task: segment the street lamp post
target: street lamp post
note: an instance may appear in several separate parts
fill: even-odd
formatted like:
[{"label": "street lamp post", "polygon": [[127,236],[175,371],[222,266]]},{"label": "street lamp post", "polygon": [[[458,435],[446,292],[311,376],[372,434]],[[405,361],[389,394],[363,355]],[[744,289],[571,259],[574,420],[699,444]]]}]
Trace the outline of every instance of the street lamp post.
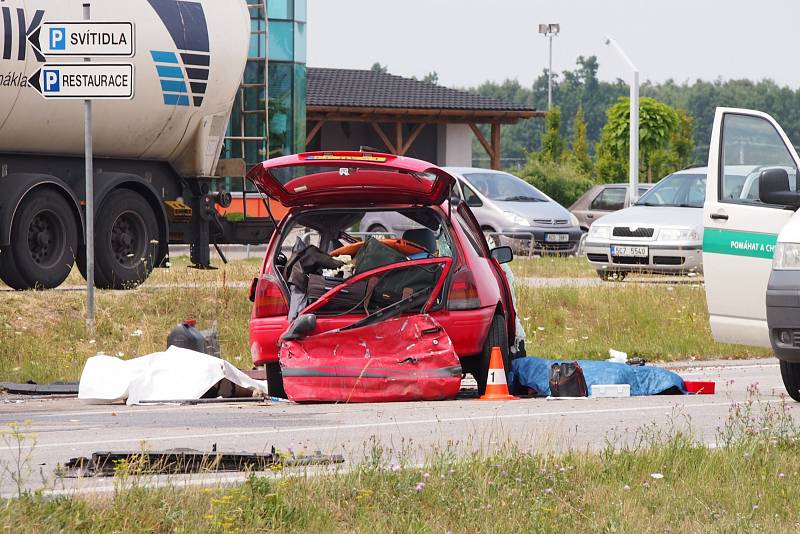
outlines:
[{"label": "street lamp post", "polygon": [[629,57],[613,37],[607,36],[604,44],[613,46],[620,55],[632,70],[632,78],[630,86],[630,122],[629,177],[629,197],[632,205],[638,198],[638,180],[639,158],[639,71]]},{"label": "street lamp post", "polygon": [[549,56],[548,79],[548,112],[552,107],[552,61],[553,37],[557,36],[560,32],[560,24],[555,24],[552,23],[548,24],[539,24],[539,33],[546,36],[549,42]]}]

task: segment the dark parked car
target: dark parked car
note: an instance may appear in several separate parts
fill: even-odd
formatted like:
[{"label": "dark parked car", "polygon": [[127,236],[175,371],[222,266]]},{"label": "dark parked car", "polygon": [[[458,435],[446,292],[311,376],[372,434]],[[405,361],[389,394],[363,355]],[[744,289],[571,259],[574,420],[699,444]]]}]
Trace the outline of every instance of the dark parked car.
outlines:
[{"label": "dark parked car", "polygon": [[[626,208],[630,206],[630,201],[628,193],[629,189],[628,184],[601,184],[593,187],[585,193],[568,209],[578,220],[582,230],[587,231],[594,221],[606,214]],[[639,197],[643,196],[653,184],[639,184]]]}]

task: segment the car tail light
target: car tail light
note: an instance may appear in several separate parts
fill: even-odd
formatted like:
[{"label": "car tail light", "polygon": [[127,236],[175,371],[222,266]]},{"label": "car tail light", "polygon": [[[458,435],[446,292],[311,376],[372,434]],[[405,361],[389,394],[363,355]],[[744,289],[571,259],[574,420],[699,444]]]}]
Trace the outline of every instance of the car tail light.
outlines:
[{"label": "car tail light", "polygon": [[276,278],[272,275],[264,275],[258,281],[255,289],[254,306],[254,317],[259,318],[288,315],[288,305],[280,284]]},{"label": "car tail light", "polygon": [[480,307],[480,301],[477,286],[470,270],[464,269],[456,273],[452,281],[448,296],[448,303],[447,305],[449,310],[463,310],[476,309]]}]

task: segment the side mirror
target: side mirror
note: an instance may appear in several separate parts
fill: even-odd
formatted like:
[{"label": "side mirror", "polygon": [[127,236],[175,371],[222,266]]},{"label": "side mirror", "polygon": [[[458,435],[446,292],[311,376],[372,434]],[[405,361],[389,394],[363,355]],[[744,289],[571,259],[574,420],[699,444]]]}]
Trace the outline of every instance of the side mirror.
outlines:
[{"label": "side mirror", "polygon": [[501,246],[491,250],[491,255],[499,264],[510,263],[513,259],[513,252],[510,246]]},{"label": "side mirror", "polygon": [[482,207],[483,205],[482,201],[478,198],[473,196],[469,198],[466,202],[466,204],[470,207]]},{"label": "side mirror", "polygon": [[299,340],[304,338],[313,332],[316,328],[317,320],[316,315],[312,314],[303,314],[296,318],[282,336],[280,340],[285,341]]},{"label": "side mirror", "polygon": [[795,208],[800,207],[800,193],[790,190],[788,172],[783,168],[771,168],[761,172],[758,183],[759,189],[759,199],[766,204],[789,206]]},{"label": "side mirror", "polygon": [[279,253],[276,257],[274,262],[276,266],[281,267],[282,267],[286,266],[288,262],[287,258],[284,253]]}]

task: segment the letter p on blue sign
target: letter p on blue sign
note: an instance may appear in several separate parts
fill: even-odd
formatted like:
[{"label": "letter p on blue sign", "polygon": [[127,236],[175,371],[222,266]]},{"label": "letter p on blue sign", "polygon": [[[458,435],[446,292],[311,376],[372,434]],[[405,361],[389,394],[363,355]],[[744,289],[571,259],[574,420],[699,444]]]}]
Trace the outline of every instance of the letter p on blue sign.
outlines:
[{"label": "letter p on blue sign", "polygon": [[63,27],[55,27],[50,29],[49,33],[50,43],[50,49],[56,51],[62,51],[66,49],[66,29]]},{"label": "letter p on blue sign", "polygon": [[46,93],[56,93],[60,92],[60,74],[58,70],[43,70],[43,91]]}]

